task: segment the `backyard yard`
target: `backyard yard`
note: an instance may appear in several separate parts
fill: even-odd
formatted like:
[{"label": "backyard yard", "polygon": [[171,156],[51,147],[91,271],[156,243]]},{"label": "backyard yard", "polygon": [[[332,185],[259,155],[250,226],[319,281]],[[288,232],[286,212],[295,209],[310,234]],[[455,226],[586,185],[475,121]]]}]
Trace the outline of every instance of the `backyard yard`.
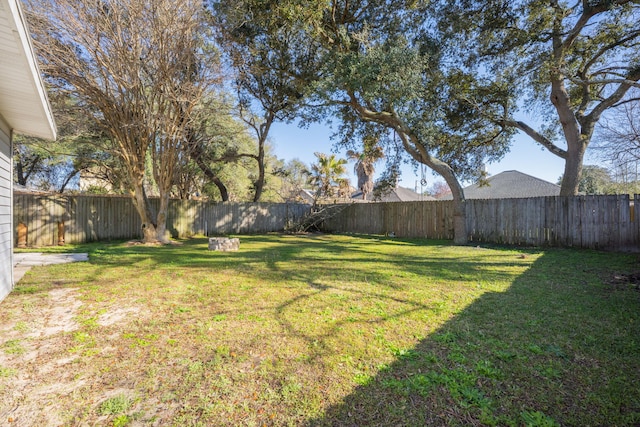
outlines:
[{"label": "backyard yard", "polygon": [[413,240],[371,236],[267,234],[241,237],[240,252],[208,252],[206,238],[195,238],[167,246],[146,246],[123,242],[90,244],[49,250],[89,252],[89,262],[32,268],[0,306],[0,423],[19,426],[100,425],[163,426],[345,426],[492,425],[533,426],[640,425],[640,297],[638,256],[582,250],[454,246],[445,241]]}]

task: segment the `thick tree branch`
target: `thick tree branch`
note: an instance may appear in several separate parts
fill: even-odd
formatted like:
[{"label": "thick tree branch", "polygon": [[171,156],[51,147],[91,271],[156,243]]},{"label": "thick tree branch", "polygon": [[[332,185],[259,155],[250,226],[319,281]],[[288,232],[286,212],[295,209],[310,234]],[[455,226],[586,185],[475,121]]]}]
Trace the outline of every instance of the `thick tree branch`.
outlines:
[{"label": "thick tree branch", "polygon": [[[572,29],[568,32],[566,37],[559,47],[560,49],[565,50],[569,48],[580,34],[583,29],[594,15],[601,12],[598,7],[590,6],[588,0],[583,0],[583,11],[579,18]],[[561,8],[557,5],[557,2],[554,2],[558,10]],[[563,17],[557,16],[561,19]]]},{"label": "thick tree branch", "polygon": [[560,148],[543,135],[538,132],[525,123],[521,121],[509,120],[504,120],[498,123],[500,124],[516,128],[522,131],[538,143],[555,155],[561,158],[566,159],[567,154],[566,150]]},{"label": "thick tree branch", "polygon": [[[580,34],[584,28],[594,16],[607,11],[614,7],[630,3],[635,3],[637,0],[602,1],[594,5],[588,0],[582,0],[583,8],[582,13],[572,29],[568,32],[566,37],[562,44],[562,48],[565,49],[569,48]],[[553,3],[557,5],[557,1]]]},{"label": "thick tree branch", "polygon": [[568,78],[573,82],[580,85],[593,86],[612,84],[628,85],[629,87],[633,87],[640,88],[640,82],[627,79],[609,79],[593,80],[578,78]]},{"label": "thick tree branch", "polygon": [[618,107],[623,106],[627,104],[633,103],[640,102],[640,97],[636,97],[634,98],[629,98],[619,102],[613,105],[612,108],[614,108],[614,109]]}]

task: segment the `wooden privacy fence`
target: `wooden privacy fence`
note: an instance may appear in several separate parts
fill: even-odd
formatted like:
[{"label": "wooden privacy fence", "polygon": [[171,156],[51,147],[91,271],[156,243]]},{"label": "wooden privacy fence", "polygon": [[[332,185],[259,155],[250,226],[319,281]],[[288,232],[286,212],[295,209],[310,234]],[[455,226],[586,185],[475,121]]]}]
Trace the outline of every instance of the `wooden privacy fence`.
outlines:
[{"label": "wooden privacy fence", "polygon": [[[599,249],[633,251],[640,251],[640,203],[635,206],[627,195],[615,196],[588,196],[485,200],[467,200],[466,205],[468,239],[472,242],[482,242],[529,246],[577,247]],[[101,240],[139,238],[141,233],[140,219],[129,197],[117,196],[47,196],[15,193],[14,198],[14,227],[24,224],[27,230],[27,244],[37,246],[58,244],[59,224],[63,223],[66,243],[77,243]],[[243,203],[220,203],[193,201],[171,200],[168,215],[167,228],[175,238],[196,234],[258,233],[283,230],[288,223],[296,222],[309,213],[310,206],[301,204]],[[420,237],[438,239],[453,239],[453,201],[424,201],[420,202],[363,203],[342,205],[335,215],[325,220],[323,226],[326,231],[372,234],[394,234],[399,237]],[[157,199],[151,203],[157,208]]]},{"label": "wooden privacy fence", "polygon": [[[640,235],[638,204],[634,206],[627,195],[598,196],[550,197],[515,199],[466,200],[468,239],[472,242],[482,242],[529,246],[579,247],[584,248],[631,251],[639,251]],[[326,220],[324,226],[327,231],[373,234],[394,234],[399,237],[422,237],[438,239],[453,239],[453,201],[426,201],[421,202],[406,202],[359,204],[349,205],[333,217]]]},{"label": "wooden privacy fence", "polygon": [[[26,225],[28,246],[56,245],[59,238],[59,224],[64,223],[64,239],[66,243],[81,243],[102,240],[141,238],[141,222],[130,198],[125,196],[87,196],[39,195],[14,193],[14,228],[18,229],[20,223]],[[304,204],[246,203],[220,203],[185,200],[171,200],[168,212],[167,228],[174,237],[183,237],[196,234],[205,235],[236,233],[258,233],[276,231],[282,231],[287,223],[297,221],[309,212],[310,207]],[[152,206],[157,210],[158,200],[150,199]]]}]

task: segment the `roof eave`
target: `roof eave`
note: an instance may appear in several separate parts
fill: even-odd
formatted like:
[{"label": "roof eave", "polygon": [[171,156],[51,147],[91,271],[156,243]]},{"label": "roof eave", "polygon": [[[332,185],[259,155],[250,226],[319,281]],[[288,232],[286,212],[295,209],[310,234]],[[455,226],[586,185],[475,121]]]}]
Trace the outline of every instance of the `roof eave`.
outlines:
[{"label": "roof eave", "polygon": [[25,73],[26,79],[22,84],[31,84],[28,97],[17,100],[11,100],[12,103],[20,103],[21,110],[28,111],[28,115],[0,111],[3,116],[13,130],[13,131],[45,139],[53,140],[57,138],[56,126],[52,110],[48,99],[46,89],[36,59],[28,30],[28,26],[18,0],[0,0],[8,14],[7,18],[12,31],[17,32],[16,47],[21,53],[19,63],[9,65],[15,67],[20,67]]}]

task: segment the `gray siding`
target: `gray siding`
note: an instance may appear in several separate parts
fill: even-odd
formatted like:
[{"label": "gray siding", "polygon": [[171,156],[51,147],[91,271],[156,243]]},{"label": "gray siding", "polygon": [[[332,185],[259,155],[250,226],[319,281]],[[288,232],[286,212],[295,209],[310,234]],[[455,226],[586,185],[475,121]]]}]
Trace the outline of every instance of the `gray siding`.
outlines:
[{"label": "gray siding", "polygon": [[11,151],[10,130],[0,115],[0,302],[10,292],[13,286],[13,271],[12,232],[13,228],[12,221],[12,170]]}]

